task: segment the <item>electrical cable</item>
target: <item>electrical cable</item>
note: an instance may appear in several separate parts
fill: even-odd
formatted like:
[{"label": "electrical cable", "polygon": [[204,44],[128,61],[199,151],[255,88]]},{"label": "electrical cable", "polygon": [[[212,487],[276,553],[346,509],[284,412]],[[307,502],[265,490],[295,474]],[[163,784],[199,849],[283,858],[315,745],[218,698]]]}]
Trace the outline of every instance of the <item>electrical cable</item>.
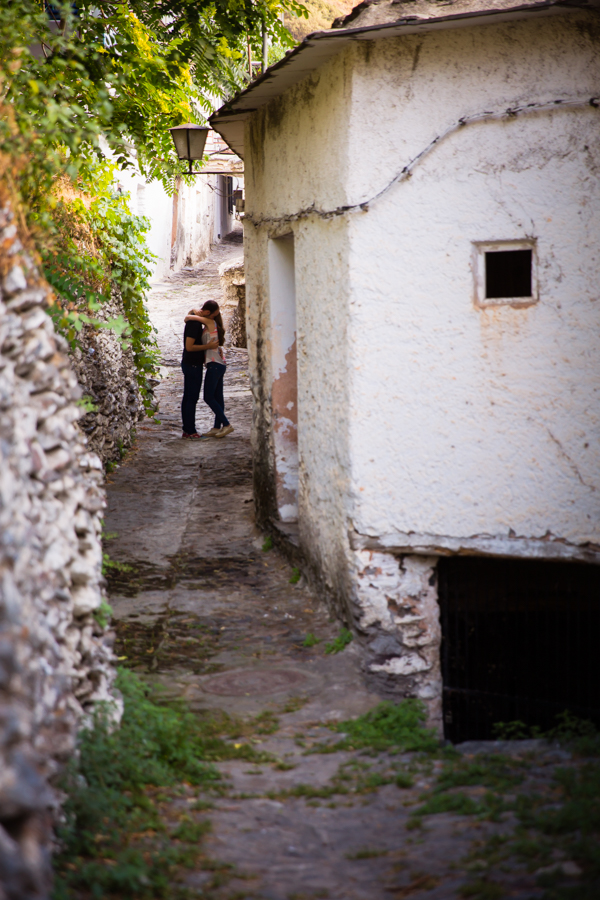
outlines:
[{"label": "electrical cable", "polygon": [[384,196],[397,184],[411,177],[413,169],[426,156],[444,139],[468,125],[484,122],[515,118],[523,113],[553,111],[559,109],[570,109],[588,106],[597,109],[600,105],[600,96],[576,100],[555,100],[542,103],[532,103],[520,106],[509,107],[499,111],[486,111],[468,116],[463,116],[434,138],[396,174],[388,184],[369,199],[353,204],[343,205],[331,210],[321,210],[312,205],[292,214],[279,217],[266,217],[256,218],[249,214],[244,214],[244,220],[256,227],[289,223],[314,216],[324,219],[328,219],[359,211],[367,212],[370,205]]}]

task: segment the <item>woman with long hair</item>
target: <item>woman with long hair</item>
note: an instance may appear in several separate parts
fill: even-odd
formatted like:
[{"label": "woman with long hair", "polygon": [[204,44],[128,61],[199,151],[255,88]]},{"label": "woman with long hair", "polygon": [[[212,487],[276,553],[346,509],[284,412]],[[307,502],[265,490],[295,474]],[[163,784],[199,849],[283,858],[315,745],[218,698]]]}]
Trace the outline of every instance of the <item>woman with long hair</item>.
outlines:
[{"label": "woman with long hair", "polygon": [[[205,353],[204,400],[214,413],[215,417],[213,428],[201,437],[206,438],[212,437],[221,438],[233,432],[233,428],[226,416],[224,406],[223,383],[226,367],[226,362],[223,347],[225,340],[225,331],[218,303],[212,299],[204,302],[203,308],[192,315],[188,315],[185,319],[186,324],[193,321],[201,322],[206,328],[202,336],[202,342],[211,346]],[[214,350],[215,342],[219,343]]]}]

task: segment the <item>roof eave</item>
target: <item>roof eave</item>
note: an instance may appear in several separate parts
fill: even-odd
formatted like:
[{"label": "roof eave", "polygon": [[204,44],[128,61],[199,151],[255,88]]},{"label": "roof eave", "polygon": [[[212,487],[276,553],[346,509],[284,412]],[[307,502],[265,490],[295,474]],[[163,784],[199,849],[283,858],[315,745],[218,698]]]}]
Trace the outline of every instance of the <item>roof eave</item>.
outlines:
[{"label": "roof eave", "polygon": [[357,40],[373,40],[424,32],[518,20],[532,16],[560,14],[586,9],[598,9],[598,0],[543,0],[535,3],[524,4],[508,9],[481,10],[427,19],[408,17],[389,23],[342,29],[333,29],[311,33],[295,48],[246,88],[241,91],[212,115],[209,120],[212,127],[242,159],[244,151],[244,121],[254,112],[304,78],[350,43]]}]

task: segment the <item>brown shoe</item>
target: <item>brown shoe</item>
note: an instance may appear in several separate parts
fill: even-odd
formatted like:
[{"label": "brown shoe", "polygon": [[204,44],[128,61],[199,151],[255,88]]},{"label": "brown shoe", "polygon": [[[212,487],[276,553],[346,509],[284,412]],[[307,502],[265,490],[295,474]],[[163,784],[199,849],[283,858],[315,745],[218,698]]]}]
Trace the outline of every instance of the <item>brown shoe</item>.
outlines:
[{"label": "brown shoe", "polygon": [[218,434],[215,435],[216,438],[220,438],[225,436],[229,434],[234,431],[233,425],[229,425],[224,427],[219,430]]}]

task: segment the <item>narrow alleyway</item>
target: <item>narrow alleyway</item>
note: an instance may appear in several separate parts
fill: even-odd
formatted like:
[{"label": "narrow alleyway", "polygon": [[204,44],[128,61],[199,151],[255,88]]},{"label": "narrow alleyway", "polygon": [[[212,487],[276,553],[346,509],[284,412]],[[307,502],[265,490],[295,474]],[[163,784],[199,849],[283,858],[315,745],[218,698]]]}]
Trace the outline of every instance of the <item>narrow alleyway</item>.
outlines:
[{"label": "narrow alleyway", "polygon": [[[182,379],[179,367],[183,318],[189,308],[209,298],[220,300],[218,265],[241,256],[241,244],[223,242],[200,268],[183,272],[154,288],[150,306],[163,356],[163,380],[158,389],[160,424],[141,424],[135,448],[109,478],[106,526],[110,556],[130,568],[112,575],[112,597],[120,659],[171,698],[183,698],[194,711],[216,710],[240,718],[261,716],[265,727],[256,731],[252,746],[268,755],[259,764],[238,760],[218,764],[229,785],[225,793],[210,797],[212,832],[204,839],[209,855],[234,866],[219,898],[370,900],[393,896],[446,900],[459,896],[466,881],[488,875],[491,863],[480,848],[494,835],[500,844],[515,826],[515,816],[499,805],[490,817],[473,814],[489,788],[476,779],[459,782],[464,803],[433,808],[424,828],[415,810],[445,764],[442,758],[414,765],[410,754],[364,753],[348,749],[328,753],[307,751],[340,740],[325,724],[358,716],[380,702],[363,687],[358,648],[352,643],[341,653],[325,653],[325,645],[338,635],[340,627],[301,580],[295,584],[291,566],[274,550],[263,549],[265,537],[253,524],[250,437],[251,406],[246,351],[229,349],[225,404],[235,432],[223,441],[182,442],[179,413]],[[561,751],[540,748],[539,742],[525,742],[511,749],[515,771],[526,772],[538,791],[549,789],[554,764],[564,758]],[[524,867],[512,862],[501,877],[514,898],[542,897],[542,893]],[[187,886],[200,894],[213,873],[198,871],[187,875]],[[198,799],[198,791],[183,784],[180,802],[187,807]],[[211,418],[201,402],[198,428],[208,429]],[[467,761],[481,748],[465,747]],[[503,897],[494,891],[470,896]],[[304,646],[309,633],[319,642]]]}]

